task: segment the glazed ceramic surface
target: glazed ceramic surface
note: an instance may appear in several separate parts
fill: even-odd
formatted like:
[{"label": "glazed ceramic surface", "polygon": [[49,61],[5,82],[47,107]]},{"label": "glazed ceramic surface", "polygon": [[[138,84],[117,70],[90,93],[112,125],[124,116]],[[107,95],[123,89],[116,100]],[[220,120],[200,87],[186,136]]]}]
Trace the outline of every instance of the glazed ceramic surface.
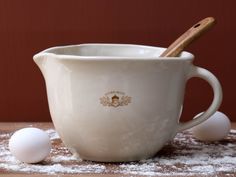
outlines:
[{"label": "glazed ceramic surface", "polygon": [[[174,58],[162,58],[158,56],[166,49],[162,48],[138,45],[118,44],[83,44],[81,45],[66,46],[50,48],[35,55],[34,59],[41,70],[45,79],[46,83],[49,106],[52,119],[56,129],[63,141],[73,153],[78,155],[83,159],[107,162],[134,161],[151,157],[176,135],[177,132],[187,129],[204,121],[218,109],[222,99],[222,94],[220,85],[215,76],[205,69],[194,66],[192,63],[194,56],[187,52],[183,52],[180,57]],[[186,81],[192,77],[199,77],[205,80],[212,86],[214,93],[214,99],[208,110],[197,118],[186,123],[179,123],[182,107]]]}]

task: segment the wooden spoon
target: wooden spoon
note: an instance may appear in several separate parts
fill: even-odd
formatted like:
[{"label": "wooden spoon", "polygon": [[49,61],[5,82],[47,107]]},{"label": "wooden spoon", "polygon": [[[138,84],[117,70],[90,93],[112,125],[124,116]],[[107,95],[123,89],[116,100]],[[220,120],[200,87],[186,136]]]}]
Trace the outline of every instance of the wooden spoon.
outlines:
[{"label": "wooden spoon", "polygon": [[205,32],[209,30],[215,23],[215,19],[212,17],[208,17],[200,21],[189,29],[176,40],[159,56],[162,57],[177,57],[184,49],[187,46],[199,37]]}]

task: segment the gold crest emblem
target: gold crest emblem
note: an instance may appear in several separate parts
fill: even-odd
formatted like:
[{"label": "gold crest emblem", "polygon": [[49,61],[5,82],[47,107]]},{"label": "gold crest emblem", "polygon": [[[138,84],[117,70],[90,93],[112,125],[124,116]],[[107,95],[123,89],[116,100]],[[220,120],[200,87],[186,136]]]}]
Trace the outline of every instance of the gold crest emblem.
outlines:
[{"label": "gold crest emblem", "polygon": [[125,106],[129,104],[130,102],[131,104],[131,97],[127,96],[126,96],[124,92],[116,91],[111,91],[104,94],[106,95],[100,98],[100,102],[103,106],[116,107],[121,106]]}]

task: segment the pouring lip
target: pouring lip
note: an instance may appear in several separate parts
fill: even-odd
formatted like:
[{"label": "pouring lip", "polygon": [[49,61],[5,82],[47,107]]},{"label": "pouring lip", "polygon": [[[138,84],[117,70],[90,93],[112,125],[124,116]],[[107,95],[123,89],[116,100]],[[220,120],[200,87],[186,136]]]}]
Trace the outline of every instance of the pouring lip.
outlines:
[{"label": "pouring lip", "polygon": [[131,61],[148,61],[152,60],[157,61],[173,61],[180,60],[178,61],[186,60],[191,61],[194,59],[194,55],[192,53],[185,51],[181,52],[182,56],[178,57],[162,57],[155,55],[157,56],[112,56],[94,55],[88,56],[82,55],[62,54],[53,53],[54,50],[70,48],[71,47],[76,47],[97,46],[112,46],[117,47],[121,46],[128,47],[132,47],[148,49],[162,50],[162,51],[166,50],[166,48],[146,45],[132,44],[125,44],[105,43],[83,43],[85,44],[65,45],[61,46],[51,47],[42,51],[34,56],[39,55],[41,54],[50,56],[54,56],[59,59],[64,60],[62,59],[70,60],[74,60],[95,61],[124,61],[122,60]]}]

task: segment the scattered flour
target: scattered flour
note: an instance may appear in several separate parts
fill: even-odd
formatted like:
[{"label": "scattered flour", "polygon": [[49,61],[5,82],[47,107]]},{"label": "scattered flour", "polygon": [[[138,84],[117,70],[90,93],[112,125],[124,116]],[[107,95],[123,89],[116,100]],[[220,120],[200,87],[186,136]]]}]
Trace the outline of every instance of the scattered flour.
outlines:
[{"label": "scattered flour", "polygon": [[60,138],[57,132],[53,129],[49,129],[45,131],[49,134],[51,140],[58,139]]},{"label": "scattered flour", "polygon": [[168,176],[172,175],[177,176],[187,176],[223,174],[227,176],[233,176],[236,171],[236,130],[232,130],[225,140],[218,142],[210,143],[199,141],[192,137],[191,132],[187,131],[178,134],[171,143],[167,145],[153,158],[137,162],[113,164],[111,163],[98,163],[87,161],[83,161],[72,155],[69,151],[62,143],[58,135],[53,128],[46,131],[49,134],[53,147],[49,157],[45,159],[42,163],[36,164],[26,164],[19,161],[12,156],[8,148],[8,141],[12,133],[0,133],[0,173],[8,173],[12,172],[25,173],[59,174],[75,174],[102,173],[130,175],[155,176]]}]

